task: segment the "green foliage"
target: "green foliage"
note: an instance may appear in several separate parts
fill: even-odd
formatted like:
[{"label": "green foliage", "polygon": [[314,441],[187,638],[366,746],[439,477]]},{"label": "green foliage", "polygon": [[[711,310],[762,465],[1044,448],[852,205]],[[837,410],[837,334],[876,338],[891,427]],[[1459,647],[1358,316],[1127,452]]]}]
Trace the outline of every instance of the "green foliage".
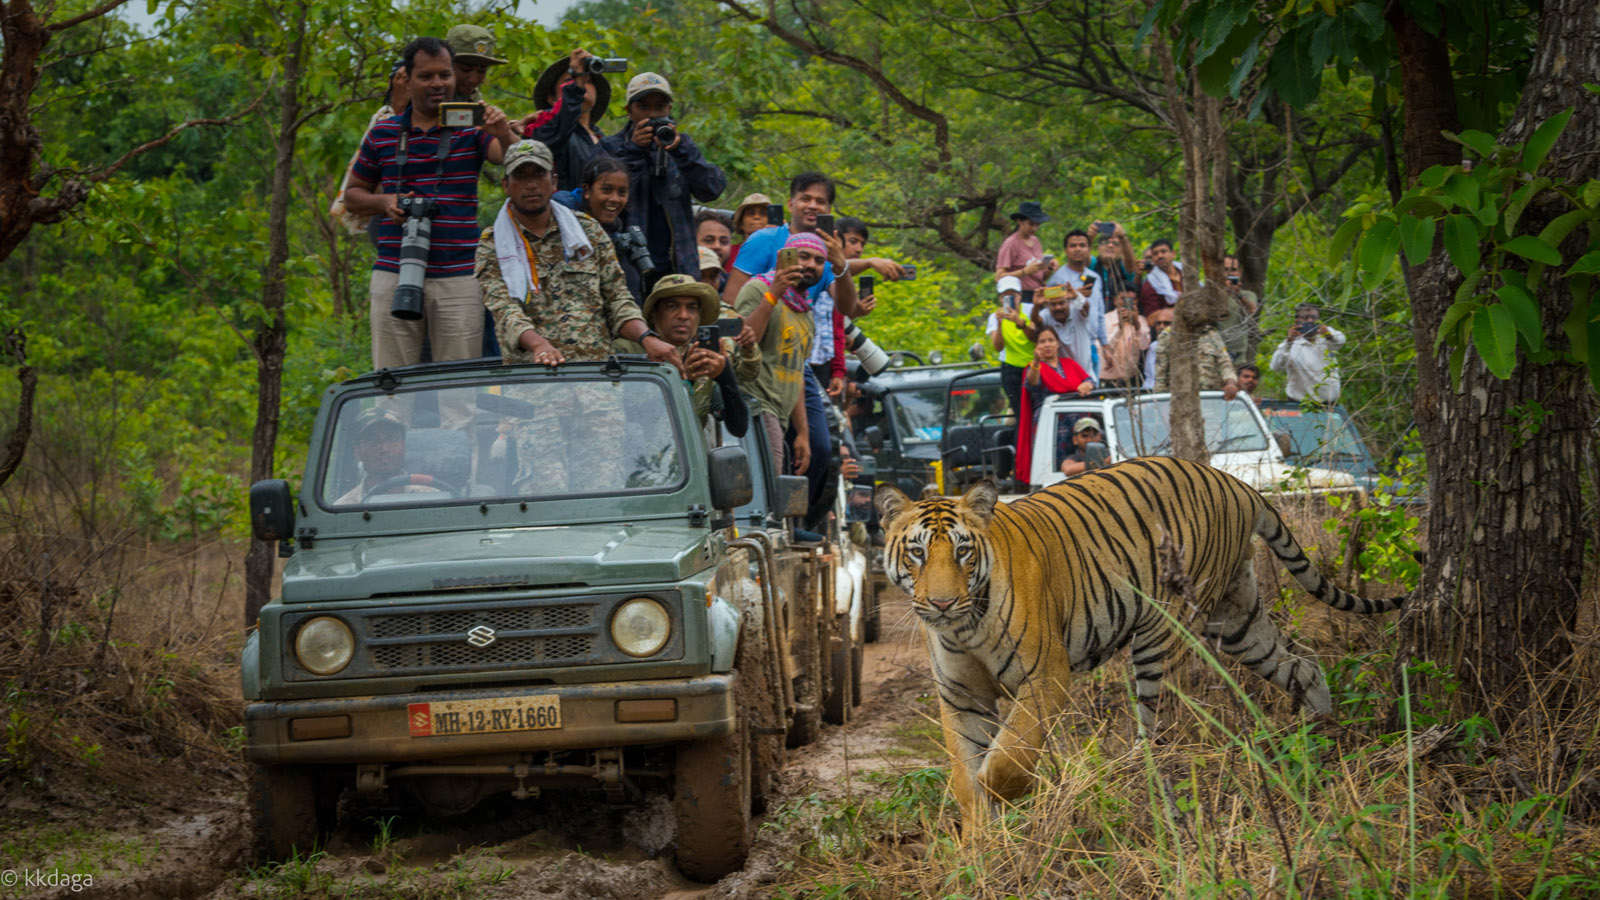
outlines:
[{"label": "green foliage", "polygon": [[[1415,265],[1432,254],[1432,236],[1442,223],[1444,250],[1464,279],[1435,337],[1434,347],[1451,346],[1451,375],[1458,389],[1466,346],[1472,347],[1487,369],[1499,379],[1510,378],[1520,356],[1535,364],[1560,360],[1587,367],[1596,386],[1600,386],[1600,353],[1590,352],[1600,339],[1600,309],[1595,309],[1592,269],[1600,260],[1600,183],[1575,183],[1541,174],[1539,169],[1572,114],[1569,109],[1541,124],[1524,144],[1499,147],[1491,135],[1471,130],[1451,137],[1484,158],[1468,172],[1459,167],[1436,166],[1422,173],[1417,184],[1393,204],[1375,203],[1355,205],[1330,252],[1330,264],[1339,265],[1351,241],[1358,247],[1351,273],[1358,271],[1368,287],[1387,276],[1405,243],[1406,257]],[[1574,304],[1561,323],[1542,321],[1545,313],[1536,297],[1548,276],[1565,281]],[[1549,194],[1570,209],[1533,232],[1519,228],[1526,207]],[[1563,249],[1576,236],[1583,237],[1576,263],[1563,270]],[[1547,346],[1546,333],[1553,326],[1566,330],[1567,348],[1559,350]]]}]

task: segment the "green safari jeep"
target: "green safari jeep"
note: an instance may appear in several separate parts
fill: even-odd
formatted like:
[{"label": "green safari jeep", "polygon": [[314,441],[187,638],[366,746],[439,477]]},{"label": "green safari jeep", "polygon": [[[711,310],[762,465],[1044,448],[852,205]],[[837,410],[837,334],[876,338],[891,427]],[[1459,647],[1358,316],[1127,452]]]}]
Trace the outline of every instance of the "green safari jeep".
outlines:
[{"label": "green safari jeep", "polygon": [[[821,577],[797,591],[795,574],[779,572],[772,537],[737,532],[733,512],[752,503],[751,465],[745,447],[716,445],[716,431],[701,428],[675,371],[634,356],[551,368],[458,363],[387,370],[330,387],[323,398],[298,499],[283,480],[258,482],[250,491],[255,536],[277,542],[285,562],[280,596],[265,606],[242,656],[254,844],[258,860],[302,852],[334,825],[341,794],[412,800],[434,815],[459,815],[495,792],[533,801],[546,788],[594,788],[620,806],[661,790],[671,794],[678,821],[677,863],[688,877],[710,882],[742,865],[749,848],[751,807],[761,801],[762,744],[778,746],[764,767],[778,765],[800,703],[791,634],[809,648],[825,636],[803,608],[832,609]],[[817,597],[797,604],[785,594]]]}]

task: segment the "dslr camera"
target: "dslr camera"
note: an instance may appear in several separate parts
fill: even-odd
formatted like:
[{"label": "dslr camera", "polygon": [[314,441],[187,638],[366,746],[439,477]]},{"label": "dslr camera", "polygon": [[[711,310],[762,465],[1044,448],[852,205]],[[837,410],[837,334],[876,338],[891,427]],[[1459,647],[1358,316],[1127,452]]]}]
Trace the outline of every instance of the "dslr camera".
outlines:
[{"label": "dslr camera", "polygon": [[641,229],[635,225],[622,230],[611,236],[619,255],[626,255],[635,268],[644,276],[652,275],[656,269],[644,236]]},{"label": "dslr camera", "polygon": [[657,147],[663,148],[670,144],[677,139],[678,134],[674,120],[667,116],[659,116],[647,119],[647,125],[651,128],[655,143]]},{"label": "dslr camera", "polygon": [[861,331],[855,322],[851,321],[845,326],[844,333],[846,348],[861,362],[861,370],[869,376],[875,376],[885,370],[890,362],[889,355]]},{"label": "dslr camera", "polygon": [[597,75],[609,73],[619,73],[627,71],[629,64],[629,60],[625,58],[602,58],[590,56],[585,58],[583,63],[585,72],[591,75]]},{"label": "dslr camera", "polygon": [[398,206],[405,216],[400,247],[398,280],[391,302],[391,316],[412,322],[424,317],[424,285],[431,242],[431,219],[438,211],[437,200],[432,197],[411,196],[398,198]]}]

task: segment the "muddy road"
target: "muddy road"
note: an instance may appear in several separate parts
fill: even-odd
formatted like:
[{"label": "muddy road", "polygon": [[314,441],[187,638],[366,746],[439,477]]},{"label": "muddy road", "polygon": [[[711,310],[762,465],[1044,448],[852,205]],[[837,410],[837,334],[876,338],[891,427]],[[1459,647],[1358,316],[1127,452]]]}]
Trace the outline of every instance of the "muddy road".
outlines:
[{"label": "muddy road", "polygon": [[[811,838],[818,810],[869,800],[898,774],[939,764],[942,752],[936,744],[926,660],[902,594],[885,595],[883,640],[865,647],[863,702],[846,726],[827,726],[816,743],[790,751],[777,792],[758,821],[756,839],[746,867],[714,885],[696,884],[678,874],[673,865],[674,819],[669,801],[659,796],[642,808],[609,810],[598,793],[549,792],[529,803],[501,796],[457,820],[434,820],[415,812],[345,808],[340,828],[321,855],[261,871],[245,866],[245,826],[242,791],[174,799],[166,810],[147,810],[123,850],[84,861],[95,882],[87,891],[59,890],[59,896],[137,898],[327,897],[447,898],[464,897],[639,900],[768,896],[787,876],[802,845]],[[40,896],[2,887],[0,896]]]}]

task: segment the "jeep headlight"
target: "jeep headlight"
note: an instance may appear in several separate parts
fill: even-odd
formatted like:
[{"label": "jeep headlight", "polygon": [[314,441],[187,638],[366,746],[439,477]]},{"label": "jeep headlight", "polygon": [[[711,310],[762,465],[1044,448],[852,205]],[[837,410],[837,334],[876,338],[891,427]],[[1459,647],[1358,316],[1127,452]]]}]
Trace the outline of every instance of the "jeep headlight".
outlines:
[{"label": "jeep headlight", "polygon": [[648,657],[660,651],[670,638],[671,624],[667,610],[660,602],[648,597],[637,597],[627,601],[618,607],[612,618],[611,633],[614,642],[623,652],[636,657]]},{"label": "jeep headlight", "polygon": [[308,671],[316,675],[323,676],[335,674],[347,666],[353,655],[355,644],[353,635],[349,627],[339,619],[327,616],[319,616],[308,621],[300,627],[295,639],[295,652],[299,664]]}]

